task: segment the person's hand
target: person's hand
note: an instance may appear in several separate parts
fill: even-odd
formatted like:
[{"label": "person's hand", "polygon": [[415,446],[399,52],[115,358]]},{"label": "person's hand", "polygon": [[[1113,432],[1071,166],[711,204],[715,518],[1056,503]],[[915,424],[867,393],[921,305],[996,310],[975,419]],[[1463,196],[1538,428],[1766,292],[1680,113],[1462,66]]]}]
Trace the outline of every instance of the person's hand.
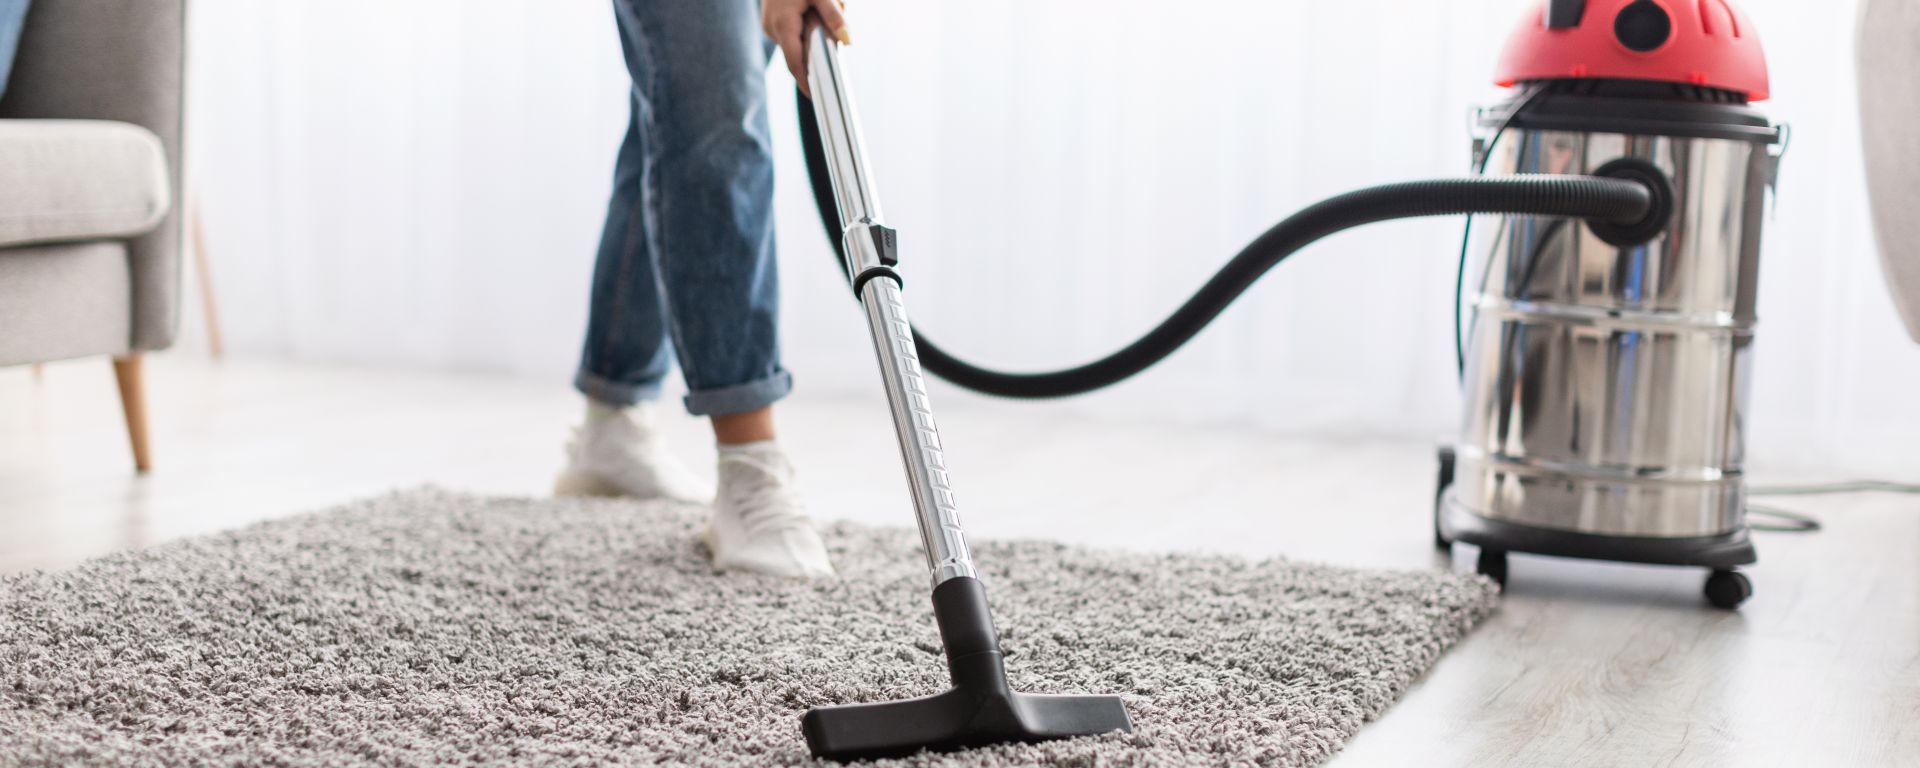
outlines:
[{"label": "person's hand", "polygon": [[838,0],[763,0],[762,21],[765,32],[781,49],[788,67],[802,93],[810,96],[806,73],[805,37],[808,30],[806,16],[809,11],[815,12],[828,31],[843,45],[851,44],[843,12],[844,4]]}]

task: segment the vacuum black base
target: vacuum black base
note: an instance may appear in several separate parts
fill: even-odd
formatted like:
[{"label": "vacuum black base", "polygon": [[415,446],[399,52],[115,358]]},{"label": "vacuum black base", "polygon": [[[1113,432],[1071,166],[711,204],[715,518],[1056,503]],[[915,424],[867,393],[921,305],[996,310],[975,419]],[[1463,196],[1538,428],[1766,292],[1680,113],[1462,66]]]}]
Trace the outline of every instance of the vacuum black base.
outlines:
[{"label": "vacuum black base", "polygon": [[934,591],[935,614],[946,649],[954,688],[942,693],[910,700],[819,708],[805,713],[801,727],[813,756],[849,760],[904,756],[924,750],[947,751],[1007,742],[1033,742],[1132,730],[1131,722],[1119,696],[1022,694],[1010,689],[980,581],[972,578],[956,578],[940,584]]},{"label": "vacuum black base", "polygon": [[1747,529],[1743,527],[1727,533],[1709,536],[1680,538],[1611,536],[1542,528],[1488,519],[1452,504],[1445,504],[1440,518],[1442,535],[1448,540],[1470,543],[1484,548],[1565,557],[1661,565],[1731,568],[1756,562],[1756,554]]},{"label": "vacuum black base", "polygon": [[1752,583],[1734,568],[1755,563],[1757,556],[1745,526],[1723,534],[1682,538],[1613,536],[1550,529],[1489,519],[1451,502],[1447,493],[1454,479],[1454,456],[1450,447],[1439,450],[1439,475],[1435,494],[1433,535],[1436,546],[1446,552],[1456,540],[1480,547],[1475,570],[1505,586],[1509,551],[1563,557],[1659,565],[1708,567],[1711,571],[1703,590],[1708,602],[1719,608],[1734,609],[1752,595]]},{"label": "vacuum black base", "polygon": [[1480,546],[1475,571],[1505,586],[1507,580],[1509,551],[1564,557],[1675,566],[1703,566],[1712,570],[1702,590],[1709,603],[1719,608],[1733,610],[1753,595],[1752,583],[1733,567],[1757,561],[1747,528],[1716,536],[1683,538],[1617,537],[1544,529],[1485,519],[1465,510],[1449,506],[1440,516],[1440,536]]}]

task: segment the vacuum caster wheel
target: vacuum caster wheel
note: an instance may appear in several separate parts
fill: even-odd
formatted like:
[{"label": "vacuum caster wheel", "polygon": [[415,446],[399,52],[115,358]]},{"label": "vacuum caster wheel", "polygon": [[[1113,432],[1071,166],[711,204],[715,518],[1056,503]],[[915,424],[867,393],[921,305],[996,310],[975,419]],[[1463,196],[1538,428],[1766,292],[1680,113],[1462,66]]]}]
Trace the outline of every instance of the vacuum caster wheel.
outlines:
[{"label": "vacuum caster wheel", "polygon": [[1714,570],[1705,582],[1704,592],[1708,602],[1719,609],[1734,610],[1752,595],[1752,586],[1750,580],[1743,574],[1733,570]]},{"label": "vacuum caster wheel", "polygon": [[1441,521],[1444,510],[1444,500],[1446,492],[1453,483],[1455,466],[1454,453],[1452,447],[1440,447],[1438,451],[1438,469],[1433,507],[1433,536],[1436,549],[1442,551],[1449,551],[1452,543],[1444,534]]},{"label": "vacuum caster wheel", "polygon": [[1479,574],[1489,577],[1504,588],[1507,582],[1508,568],[1508,557],[1506,551],[1487,548],[1481,548],[1476,564],[1476,570]]}]

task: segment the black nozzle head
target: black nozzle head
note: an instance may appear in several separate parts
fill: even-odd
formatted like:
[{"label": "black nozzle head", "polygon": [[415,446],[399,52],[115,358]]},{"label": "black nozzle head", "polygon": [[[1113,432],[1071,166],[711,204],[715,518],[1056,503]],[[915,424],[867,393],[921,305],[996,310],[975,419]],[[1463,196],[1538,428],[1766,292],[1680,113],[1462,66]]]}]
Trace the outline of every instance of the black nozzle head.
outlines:
[{"label": "black nozzle head", "polygon": [[1002,685],[996,692],[959,687],[931,696],[901,701],[811,709],[803,718],[802,729],[812,755],[840,761],[906,756],[922,751],[950,751],[1002,743],[1028,743],[1132,730],[1132,724],[1119,696],[1015,694]]},{"label": "black nozzle head", "polygon": [[1132,723],[1118,696],[1025,694],[1011,691],[981,583],[975,578],[961,577],[942,582],[933,592],[934,608],[954,687],[942,693],[910,700],[818,708],[808,711],[801,722],[803,732],[813,756],[843,761],[911,755],[920,751],[951,751],[999,743],[1028,743],[1132,730]]}]

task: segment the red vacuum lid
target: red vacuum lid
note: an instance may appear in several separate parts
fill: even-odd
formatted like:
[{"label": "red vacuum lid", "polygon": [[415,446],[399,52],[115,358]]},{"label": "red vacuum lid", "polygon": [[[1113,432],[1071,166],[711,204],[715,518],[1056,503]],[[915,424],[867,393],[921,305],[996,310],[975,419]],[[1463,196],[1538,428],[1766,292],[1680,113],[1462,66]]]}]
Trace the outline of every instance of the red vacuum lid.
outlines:
[{"label": "red vacuum lid", "polygon": [[1545,0],[1525,16],[1509,38],[1495,71],[1495,82],[1504,87],[1531,80],[1572,79],[1635,79],[1688,84],[1732,91],[1755,101],[1767,99],[1769,86],[1764,54],[1752,23],[1730,0]]}]

